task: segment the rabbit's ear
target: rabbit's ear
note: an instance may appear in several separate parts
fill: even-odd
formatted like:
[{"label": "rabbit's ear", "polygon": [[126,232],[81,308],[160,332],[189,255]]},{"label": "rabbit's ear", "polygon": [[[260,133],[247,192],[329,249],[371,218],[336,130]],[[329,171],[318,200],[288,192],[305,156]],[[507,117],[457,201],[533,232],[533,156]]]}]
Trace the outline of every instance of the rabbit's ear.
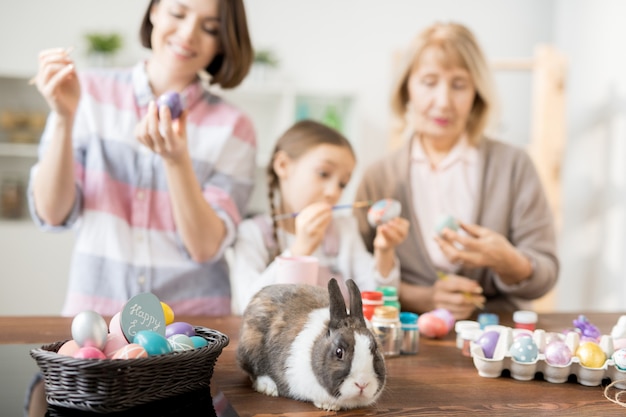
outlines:
[{"label": "rabbit's ear", "polygon": [[350,316],[358,320],[363,326],[367,326],[366,325],[363,313],[362,301],[362,297],[359,289],[355,282],[351,279],[349,279],[345,282],[348,288],[350,299]]},{"label": "rabbit's ear", "polygon": [[330,316],[329,329],[336,329],[340,327],[341,322],[347,318],[347,314],[345,302],[342,294],[336,279],[333,278],[328,281],[328,288],[330,303]]}]

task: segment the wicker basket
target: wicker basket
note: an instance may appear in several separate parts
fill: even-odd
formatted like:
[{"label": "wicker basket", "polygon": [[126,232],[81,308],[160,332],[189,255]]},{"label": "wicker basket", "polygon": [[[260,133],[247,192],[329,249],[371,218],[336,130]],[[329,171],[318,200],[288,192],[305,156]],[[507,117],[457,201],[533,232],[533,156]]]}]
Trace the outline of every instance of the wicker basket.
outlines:
[{"label": "wicker basket", "polygon": [[230,342],[227,336],[215,330],[195,326],[196,334],[203,337],[208,341],[208,346],[187,351],[177,352],[137,359],[113,360],[76,359],[68,356],[63,356],[56,353],[65,341],[57,342],[30,351],[31,355],[36,361],[43,374],[47,400],[50,405],[101,413],[108,413],[127,410],[136,406],[209,387],[216,359]]}]

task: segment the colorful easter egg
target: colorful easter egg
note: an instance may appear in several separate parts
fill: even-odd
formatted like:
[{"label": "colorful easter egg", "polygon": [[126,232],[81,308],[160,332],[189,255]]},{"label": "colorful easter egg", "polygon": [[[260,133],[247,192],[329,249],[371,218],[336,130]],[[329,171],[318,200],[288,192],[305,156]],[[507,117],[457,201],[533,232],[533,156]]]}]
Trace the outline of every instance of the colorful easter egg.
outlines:
[{"label": "colorful easter egg", "polygon": [[75,316],[71,325],[71,331],[72,337],[80,347],[90,346],[95,347],[101,351],[104,347],[106,342],[108,331],[107,323],[101,315],[94,311],[88,310],[80,313]]},{"label": "colorful easter egg", "polygon": [[447,324],[445,320],[435,315],[430,312],[423,314],[419,316],[418,321],[418,327],[420,334],[426,337],[431,338],[439,338],[443,337],[448,333],[449,329]]},{"label": "colorful easter egg", "polygon": [[484,356],[488,359],[492,359],[500,334],[496,331],[485,331],[476,341],[477,344],[481,346]]},{"label": "colorful easter egg", "polygon": [[606,359],[606,355],[597,343],[587,341],[581,343],[576,351],[576,355],[580,360],[580,364],[586,367],[591,368],[601,368],[605,363]]},{"label": "colorful easter egg", "polygon": [[73,357],[76,352],[80,349],[80,346],[73,340],[69,340],[62,345],[57,352],[59,354],[66,356],[71,356]]},{"label": "colorful easter egg", "polygon": [[120,329],[120,333],[109,333],[107,337],[107,341],[104,347],[103,352],[107,358],[112,358],[117,351],[124,346],[129,344]]},{"label": "colorful easter egg", "polygon": [[612,358],[617,368],[622,371],[626,371],[626,350],[625,348],[621,348],[613,353]]},{"label": "colorful easter egg", "polygon": [[148,357],[148,353],[146,351],[141,345],[132,343],[121,348],[113,355],[112,359],[116,360],[117,359],[129,359],[144,358]]},{"label": "colorful easter egg", "polygon": [[367,216],[369,224],[373,227],[383,224],[400,215],[401,211],[401,204],[399,201],[388,198],[375,202],[368,210]]},{"label": "colorful easter egg", "polygon": [[431,311],[432,314],[442,319],[446,324],[448,331],[449,332],[452,328],[453,330],[456,320],[453,315],[449,310],[442,308],[438,308],[436,309]]},{"label": "colorful easter egg", "polygon": [[190,337],[196,335],[194,327],[190,324],[185,322],[175,322],[165,327],[165,337],[168,338],[175,334],[183,334]]},{"label": "colorful easter egg", "polygon": [[447,228],[453,231],[457,231],[459,228],[459,224],[456,219],[452,216],[448,214],[441,214],[438,218],[436,222],[435,230],[438,235],[442,235],[441,234],[445,228]]},{"label": "colorful easter egg", "polygon": [[518,362],[527,363],[533,362],[537,360],[538,354],[538,348],[532,338],[527,337],[523,337],[518,339],[514,341],[509,350],[509,353],[512,358]]},{"label": "colorful easter egg", "polygon": [[165,320],[165,324],[168,325],[174,322],[175,315],[171,307],[165,303],[161,301],[161,305],[163,309]]},{"label": "colorful easter egg", "polygon": [[121,326],[120,318],[121,316],[121,312],[119,312],[112,316],[112,317],[109,323],[108,329],[110,334],[119,334],[123,336],[124,336]]},{"label": "colorful easter egg", "polygon": [[572,353],[566,343],[560,340],[556,340],[546,345],[544,353],[545,357],[545,361],[550,365],[557,366],[564,366],[569,364],[572,357]]},{"label": "colorful easter egg", "polygon": [[166,105],[170,110],[171,116],[173,120],[178,118],[181,114],[183,109],[183,103],[180,94],[174,91],[170,91],[163,94],[157,99],[157,106],[160,107]]},{"label": "colorful easter egg", "polygon": [[134,336],[133,343],[141,345],[145,349],[149,356],[164,354],[172,352],[172,348],[167,339],[159,333],[148,330],[141,330]]},{"label": "colorful easter egg", "polygon": [[208,341],[204,338],[200,336],[191,336],[190,338],[192,341],[194,345],[194,348],[199,348],[204,347],[208,345]]},{"label": "colorful easter egg", "polygon": [[167,338],[171,346],[173,351],[181,351],[192,350],[195,348],[193,342],[189,336],[182,334],[175,334]]},{"label": "colorful easter egg", "polygon": [[73,357],[77,359],[106,359],[105,354],[100,350],[95,347],[91,346],[84,346],[79,349],[74,355]]}]

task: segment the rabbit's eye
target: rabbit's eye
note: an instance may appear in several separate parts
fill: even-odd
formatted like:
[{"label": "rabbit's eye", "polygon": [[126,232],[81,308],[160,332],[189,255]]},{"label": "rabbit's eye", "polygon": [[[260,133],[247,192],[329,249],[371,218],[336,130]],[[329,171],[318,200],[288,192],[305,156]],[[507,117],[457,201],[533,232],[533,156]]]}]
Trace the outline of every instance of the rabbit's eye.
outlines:
[{"label": "rabbit's eye", "polygon": [[343,359],[344,355],[344,349],[339,347],[339,348],[336,349],[335,354],[338,359]]}]

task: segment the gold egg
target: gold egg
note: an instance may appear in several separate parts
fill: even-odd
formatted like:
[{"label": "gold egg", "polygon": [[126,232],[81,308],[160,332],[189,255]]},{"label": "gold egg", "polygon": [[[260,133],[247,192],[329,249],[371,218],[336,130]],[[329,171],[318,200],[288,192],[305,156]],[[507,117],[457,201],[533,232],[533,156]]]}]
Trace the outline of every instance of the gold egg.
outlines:
[{"label": "gold egg", "polygon": [[586,367],[591,368],[601,368],[605,364],[606,360],[606,354],[602,350],[599,345],[593,342],[583,342],[576,351],[576,356],[580,359],[580,364]]},{"label": "gold egg", "polygon": [[163,309],[166,326],[174,322],[174,313],[170,306],[163,302],[160,302],[161,305]]}]

